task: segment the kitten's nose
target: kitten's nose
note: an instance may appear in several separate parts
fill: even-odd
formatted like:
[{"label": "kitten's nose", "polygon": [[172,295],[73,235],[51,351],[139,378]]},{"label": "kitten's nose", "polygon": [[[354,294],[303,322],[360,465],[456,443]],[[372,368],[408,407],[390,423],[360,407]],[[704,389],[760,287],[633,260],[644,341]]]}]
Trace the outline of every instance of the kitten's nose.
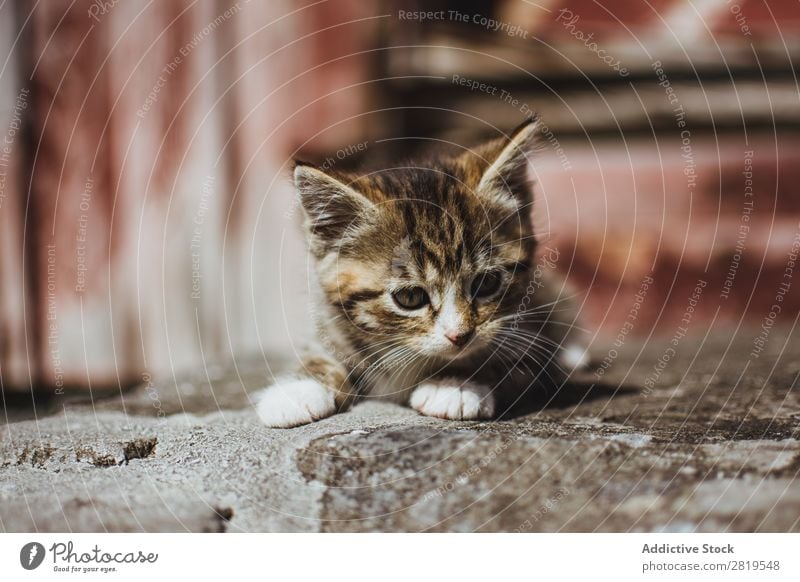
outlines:
[{"label": "kitten's nose", "polygon": [[445,332],[445,336],[450,342],[459,347],[465,345],[473,335],[473,330],[464,331],[462,330],[456,330],[452,331]]}]

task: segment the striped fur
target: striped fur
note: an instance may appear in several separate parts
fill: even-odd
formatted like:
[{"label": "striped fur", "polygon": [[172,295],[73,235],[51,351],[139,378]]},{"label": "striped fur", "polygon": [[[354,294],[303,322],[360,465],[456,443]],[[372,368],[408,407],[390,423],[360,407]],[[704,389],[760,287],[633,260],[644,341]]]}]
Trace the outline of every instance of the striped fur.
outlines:
[{"label": "striped fur", "polygon": [[[557,285],[530,286],[536,243],[530,223],[532,196],[528,178],[528,156],[536,139],[537,122],[533,119],[509,135],[463,153],[368,173],[327,172],[300,162],[295,169],[295,184],[306,215],[305,227],[317,270],[316,316],[320,346],[319,353],[307,356],[301,372],[336,393],[336,410],[343,410],[359,399],[375,396],[408,403],[424,413],[449,418],[475,418],[495,414],[532,386],[562,377],[556,359],[570,329],[570,317],[564,315]],[[430,303],[419,309],[403,309],[392,296],[396,291],[413,287],[424,288]],[[501,280],[496,294],[474,297],[475,280],[488,274]],[[448,337],[469,338],[465,345],[456,345]]]}]

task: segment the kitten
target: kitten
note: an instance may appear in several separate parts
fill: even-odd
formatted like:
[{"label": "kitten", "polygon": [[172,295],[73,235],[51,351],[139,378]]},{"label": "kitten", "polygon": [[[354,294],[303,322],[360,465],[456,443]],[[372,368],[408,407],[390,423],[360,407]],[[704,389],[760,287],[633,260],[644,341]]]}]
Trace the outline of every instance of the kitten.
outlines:
[{"label": "kitten", "polygon": [[272,427],[291,427],[315,421],[348,409],[357,399],[380,397],[409,405],[422,414],[448,419],[490,419],[516,401],[530,386],[564,380],[564,369],[585,364],[585,353],[575,336],[572,314],[563,308],[564,287],[533,268],[536,246],[529,217],[532,200],[527,156],[536,141],[539,124],[534,118],[517,128],[508,138],[497,139],[457,155],[362,175],[327,171],[299,161],[294,171],[295,185],[306,216],[305,226],[317,273],[315,311],[321,347],[304,358],[297,374],[279,378],[258,397],[257,410],[263,422]]}]

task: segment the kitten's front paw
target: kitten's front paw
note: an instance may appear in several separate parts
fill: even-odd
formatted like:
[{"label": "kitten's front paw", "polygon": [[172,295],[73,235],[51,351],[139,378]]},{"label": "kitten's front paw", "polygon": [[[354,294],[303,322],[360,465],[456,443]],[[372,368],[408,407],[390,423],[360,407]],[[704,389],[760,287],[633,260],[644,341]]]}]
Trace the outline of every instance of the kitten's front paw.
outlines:
[{"label": "kitten's front paw", "polygon": [[274,384],[257,395],[256,409],[260,418],[267,426],[275,428],[288,428],[310,423],[317,420],[333,415],[336,410],[333,392],[312,378],[286,378],[277,380]]},{"label": "kitten's front paw", "polygon": [[454,379],[447,379],[424,383],[418,386],[411,395],[409,404],[412,408],[425,415],[454,420],[467,420],[488,419],[493,417],[495,406],[494,397],[488,387],[470,382],[465,382]]}]

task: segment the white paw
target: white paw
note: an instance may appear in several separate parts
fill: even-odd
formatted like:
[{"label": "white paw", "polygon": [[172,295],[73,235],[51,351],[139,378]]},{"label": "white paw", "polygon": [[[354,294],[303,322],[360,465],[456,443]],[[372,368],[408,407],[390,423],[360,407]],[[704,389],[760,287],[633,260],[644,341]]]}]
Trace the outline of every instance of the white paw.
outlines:
[{"label": "white paw", "polygon": [[571,344],[561,350],[559,356],[560,362],[568,372],[575,370],[579,371],[588,369],[590,364],[590,359],[587,349],[578,344]]},{"label": "white paw", "polygon": [[260,418],[267,426],[275,428],[288,428],[310,423],[317,420],[330,416],[335,413],[335,406],[334,393],[315,380],[308,378],[282,378],[256,396],[256,410]]},{"label": "white paw", "polygon": [[465,420],[488,419],[493,417],[495,408],[494,397],[488,387],[478,384],[460,381],[456,379],[448,379],[439,381],[433,381],[419,385],[411,395],[409,404],[412,408],[425,415],[454,420]]}]

